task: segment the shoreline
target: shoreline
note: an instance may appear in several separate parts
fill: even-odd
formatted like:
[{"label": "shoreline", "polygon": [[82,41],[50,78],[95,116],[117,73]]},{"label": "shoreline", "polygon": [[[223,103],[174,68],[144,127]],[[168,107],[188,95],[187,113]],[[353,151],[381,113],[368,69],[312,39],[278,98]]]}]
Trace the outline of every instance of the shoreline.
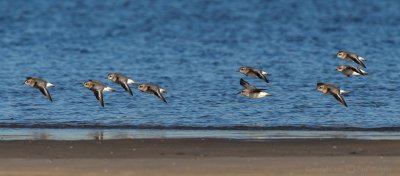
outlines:
[{"label": "shoreline", "polygon": [[323,131],[301,130],[182,130],[160,129],[74,129],[34,128],[0,128],[0,141],[25,140],[98,140],[127,139],[187,139],[194,138],[217,139],[251,140],[280,140],[303,139],[346,139],[369,140],[400,140],[400,131]]}]

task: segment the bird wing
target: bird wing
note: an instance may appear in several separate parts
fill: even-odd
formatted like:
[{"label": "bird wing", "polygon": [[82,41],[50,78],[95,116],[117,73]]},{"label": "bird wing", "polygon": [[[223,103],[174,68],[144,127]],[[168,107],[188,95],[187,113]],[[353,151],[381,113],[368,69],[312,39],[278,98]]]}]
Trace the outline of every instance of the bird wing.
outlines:
[{"label": "bird wing", "polygon": [[240,85],[241,85],[247,89],[248,89],[252,90],[257,89],[257,88],[253,86],[246,81],[242,79],[240,79]]},{"label": "bird wing", "polygon": [[47,88],[43,86],[38,86],[38,88],[42,94],[46,96],[51,102],[53,101],[51,96]]},{"label": "bird wing", "polygon": [[160,88],[158,87],[150,87],[149,91],[150,91],[164,102],[167,103],[166,99],[165,98],[160,91]]},{"label": "bird wing", "polygon": [[363,71],[360,71],[362,70],[356,67],[351,66],[349,67],[348,68],[355,72],[359,73],[361,75],[365,75]]},{"label": "bird wing", "polygon": [[125,90],[126,91],[131,95],[133,95],[132,91],[128,84],[126,83],[128,82],[120,82],[120,84]]},{"label": "bird wing", "polygon": [[347,103],[346,102],[342,96],[339,94],[341,93],[333,92],[329,87],[328,90],[335,98],[337,100],[343,105],[346,107],[348,107]]},{"label": "bird wing", "polygon": [[267,89],[250,89],[250,91],[249,89],[250,93],[259,93],[264,91],[265,90]]},{"label": "bird wing", "polygon": [[252,70],[253,73],[259,78],[263,80],[268,83],[269,83],[269,80],[267,78],[263,73],[262,75],[262,70],[256,69],[258,70]]},{"label": "bird wing", "polygon": [[101,90],[93,90],[94,94],[96,98],[100,103],[103,108],[104,106],[104,99],[103,94]]},{"label": "bird wing", "polygon": [[366,68],[365,64],[361,61],[357,55],[352,53],[349,53],[348,56],[351,60],[360,65],[364,67],[365,68]]}]

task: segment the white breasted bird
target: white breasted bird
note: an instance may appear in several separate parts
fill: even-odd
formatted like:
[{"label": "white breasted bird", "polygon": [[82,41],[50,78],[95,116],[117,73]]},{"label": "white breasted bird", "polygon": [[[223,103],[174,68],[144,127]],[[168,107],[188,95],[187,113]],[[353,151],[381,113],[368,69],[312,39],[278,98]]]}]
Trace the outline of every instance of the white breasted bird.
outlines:
[{"label": "white breasted bird", "polygon": [[272,94],[270,94],[264,91],[266,89],[259,89],[254,86],[253,86],[244,80],[242,79],[240,79],[240,86],[241,84],[244,88],[238,93],[247,97],[252,98],[262,98],[268,96],[272,96]]},{"label": "white breasted bird", "polygon": [[126,76],[122,74],[116,73],[110,73],[109,75],[108,73],[107,79],[108,79],[122,86],[124,90],[128,92],[129,94],[133,96],[132,90],[131,89],[129,85],[130,84],[135,84],[135,81],[134,81],[130,79]]},{"label": "white breasted bird", "polygon": [[89,80],[84,83],[83,82],[83,86],[87,88],[93,92],[96,98],[99,102],[102,107],[104,107],[104,97],[103,92],[108,92],[108,91],[112,92],[116,91],[110,87],[107,87],[101,82],[93,80]]},{"label": "white breasted bird", "polygon": [[269,81],[267,77],[271,75],[272,74],[267,72],[260,70],[262,69],[258,69],[253,67],[244,66],[246,67],[242,67],[239,69],[239,73],[240,72],[248,76],[257,78],[257,77],[268,83],[269,83]]},{"label": "white breasted bird", "polygon": [[148,94],[152,94],[156,96],[161,100],[166,103],[167,103],[166,99],[165,98],[163,95],[163,93],[166,93],[165,89],[160,88],[158,85],[148,84],[139,84],[137,87],[140,91]]},{"label": "white breasted bird", "polygon": [[353,66],[345,65],[341,65],[343,66],[338,66],[336,69],[336,70],[341,72],[344,75],[348,77],[352,76],[367,75],[368,75],[368,72],[365,71],[359,68]]},{"label": "white breasted bird", "polygon": [[346,51],[342,50],[340,51],[335,55],[339,58],[345,60],[354,62],[362,66],[362,67],[366,68],[365,64],[362,62],[367,60],[362,57],[356,54],[349,51]]},{"label": "white breasted bird", "polygon": [[48,90],[49,87],[53,87],[54,85],[40,78],[34,77],[27,77],[24,83],[24,84],[32,87],[37,89],[52,102],[53,101],[49,91]]},{"label": "white breasted bird", "polygon": [[329,94],[333,96],[338,101],[343,105],[346,107],[348,107],[347,103],[346,102],[342,96],[341,94],[347,93],[346,91],[342,90],[334,85],[334,84],[319,82],[317,84],[317,90],[325,94]]}]

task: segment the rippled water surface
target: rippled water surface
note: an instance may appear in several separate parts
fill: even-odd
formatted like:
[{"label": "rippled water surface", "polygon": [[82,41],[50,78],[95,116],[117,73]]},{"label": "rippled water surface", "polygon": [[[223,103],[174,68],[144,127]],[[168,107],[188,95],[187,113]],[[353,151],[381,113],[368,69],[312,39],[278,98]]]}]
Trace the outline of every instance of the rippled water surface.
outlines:
[{"label": "rippled water surface", "polygon": [[[89,1],[5,0],[0,2],[0,126],[90,127],[175,128],[220,128],[243,127],[249,128],[292,127],[369,128],[400,127],[399,64],[400,48],[400,1],[347,1],[249,0],[245,1],[233,0],[207,1],[203,0],[181,1]],[[168,104],[164,104],[154,96],[138,92],[132,97],[119,86],[105,79],[108,72],[121,72],[141,83],[154,83],[166,88]],[[347,78],[335,71],[335,67],[342,64],[354,64],[335,58],[335,53],[341,49],[347,49],[366,57],[368,76]],[[345,108],[332,97],[321,94],[314,89],[318,81],[331,82],[352,93],[345,97],[350,108]],[[115,88],[118,92],[105,94],[106,108],[101,108],[91,92],[81,86],[88,79],[100,80]],[[54,100],[52,104],[36,90],[23,85],[26,76],[39,76],[56,85],[51,91]],[[239,78],[244,78],[255,86],[266,87],[273,96],[261,99],[249,99],[236,93],[241,89]],[[257,79],[246,77],[236,71],[243,65],[255,66],[272,73],[271,83],[267,84]]]}]

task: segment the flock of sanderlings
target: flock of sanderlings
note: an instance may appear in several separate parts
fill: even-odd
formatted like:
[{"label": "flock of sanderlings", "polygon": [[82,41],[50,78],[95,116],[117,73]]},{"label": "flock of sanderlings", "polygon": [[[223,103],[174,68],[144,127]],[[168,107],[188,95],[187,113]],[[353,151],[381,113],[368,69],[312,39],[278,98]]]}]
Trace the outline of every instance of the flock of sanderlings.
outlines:
[{"label": "flock of sanderlings", "polygon": [[[317,90],[325,94],[330,94],[334,96],[336,100],[337,100],[343,105],[348,108],[348,106],[342,95],[348,93],[348,92],[341,89],[335,86],[334,84],[320,82],[318,83],[317,84]],[[365,63],[364,65],[363,61],[367,61],[364,58],[356,54],[349,51],[340,51],[335,55],[339,58],[348,61],[354,62],[360,65],[365,68],[366,68]],[[342,74],[348,77],[353,76],[367,75],[368,73],[365,71],[361,69],[354,66],[346,65],[342,65],[337,67],[336,66],[336,70],[342,72]]]},{"label": "flock of sanderlings", "polygon": [[[117,84],[121,85],[123,89],[131,95],[133,95],[132,91],[129,85],[135,85],[138,90],[144,93],[156,95],[161,100],[166,103],[167,102],[163,94],[165,94],[166,90],[157,85],[151,84],[139,84],[122,74],[116,73],[108,73],[107,79]],[[83,83],[83,86],[92,91],[102,107],[104,107],[104,99],[103,92],[116,91],[112,88],[107,86],[102,82],[94,80],[89,80]],[[341,94],[349,93],[329,83],[317,82],[317,90],[323,93],[332,95],[342,104],[347,107],[347,104]],[[54,86],[53,84],[37,77],[27,77],[24,84],[40,90],[40,92],[44,95],[51,101],[53,101],[48,88]],[[265,92],[265,89],[260,89],[250,84],[243,79],[240,79],[240,83],[244,88],[238,93],[250,98],[261,98],[273,95]],[[251,77],[258,78],[268,83],[269,83],[268,77],[272,74],[259,69],[248,66],[239,68],[239,72]],[[365,68],[366,67],[363,61],[367,61],[364,58],[354,53],[347,51],[340,51],[335,55],[341,59],[354,62]],[[361,75],[367,75],[367,72],[357,67],[346,65],[342,65],[335,68],[347,77]]]}]

